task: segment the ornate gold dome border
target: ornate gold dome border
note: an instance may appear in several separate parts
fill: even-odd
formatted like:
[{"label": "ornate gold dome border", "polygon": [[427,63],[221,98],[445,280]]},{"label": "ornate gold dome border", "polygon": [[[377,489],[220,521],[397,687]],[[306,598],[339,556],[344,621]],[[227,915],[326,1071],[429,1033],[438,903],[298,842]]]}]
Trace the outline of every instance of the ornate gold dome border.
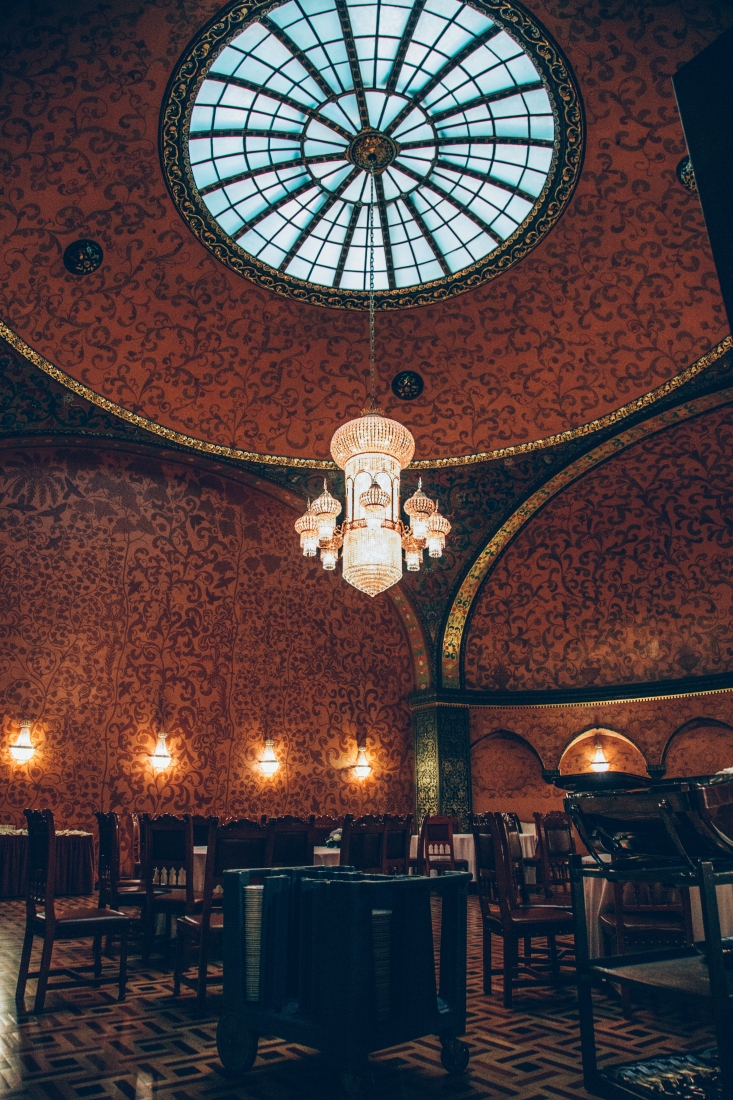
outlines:
[{"label": "ornate gold dome border", "polygon": [[[717,392],[706,395],[656,415],[608,440],[578,459],[553,477],[519,506],[477,555],[452,602],[443,636],[441,661],[442,687],[448,689],[459,689],[462,685],[462,649],[466,627],[474,600],[483,582],[498,558],[512,540],[532,517],[556,495],[584,474],[607,459],[648,436],[733,400],[733,386]],[[733,347],[733,338],[728,337],[718,347],[724,351]]]},{"label": "ornate gold dome border", "polygon": [[[579,179],[582,164],[584,123],[580,94],[566,58],[541,24],[516,0],[471,0],[472,5],[502,26],[527,51],[540,70],[553,111],[558,139],[546,183],[528,220],[488,257],[459,272],[422,286],[378,292],[375,301],[379,309],[401,309],[433,304],[473,289],[506,271],[536,246],[561,216]],[[348,309],[368,309],[368,292],[334,290],[288,276],[252,257],[221,229],[200,197],[193,179],[185,138],[188,134],[191,114],[198,90],[219,51],[247,25],[281,4],[284,0],[234,0],[201,31],[180,59],[166,90],[160,124],[160,153],[166,183],[179,213],[200,242],[235,272],[269,290],[312,305]]]},{"label": "ornate gold dome border", "polygon": [[[333,461],[264,454],[204,441],[161,425],[106,398],[61,370],[33,349],[4,322],[0,320],[0,338],[36,367],[73,392],[105,411],[152,434],[176,444],[210,455],[245,462],[305,469],[338,470]],[[571,441],[616,424],[667,396],[699,374],[733,348],[733,336],[728,336],[689,367],[655,389],[615,411],[584,425],[531,442],[463,456],[435,459],[412,460],[408,469],[434,469],[475,464],[527,453]]]}]

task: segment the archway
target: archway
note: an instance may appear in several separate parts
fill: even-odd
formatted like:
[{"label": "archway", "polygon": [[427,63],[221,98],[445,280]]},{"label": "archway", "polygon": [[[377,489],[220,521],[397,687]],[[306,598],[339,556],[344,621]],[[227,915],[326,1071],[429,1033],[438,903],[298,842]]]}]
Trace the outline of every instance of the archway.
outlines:
[{"label": "archway", "polygon": [[599,744],[611,770],[645,776],[647,772],[647,762],[641,752],[630,739],[614,730],[602,727],[594,727],[581,733],[570,742],[562,755],[559,766],[561,774],[570,775],[593,771],[590,765]]},{"label": "archway", "polygon": [[543,779],[542,763],[535,749],[524,738],[510,730],[498,729],[482,737],[471,745],[471,760],[474,813],[515,811],[522,821],[532,822],[534,811],[547,812],[554,809],[562,809],[562,793]]},{"label": "archway", "polygon": [[712,718],[699,717],[686,722],[672,734],[665,749],[663,759],[666,768],[665,777],[670,778],[713,774],[725,768],[733,767],[733,726]]}]

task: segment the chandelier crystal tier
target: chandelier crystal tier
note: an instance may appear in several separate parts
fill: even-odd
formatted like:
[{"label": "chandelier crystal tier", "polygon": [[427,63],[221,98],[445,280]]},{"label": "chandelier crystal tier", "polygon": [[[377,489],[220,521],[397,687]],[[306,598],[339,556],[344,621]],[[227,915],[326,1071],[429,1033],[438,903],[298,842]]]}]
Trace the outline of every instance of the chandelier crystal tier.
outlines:
[{"label": "chandelier crystal tier", "polygon": [[[343,507],[331,494],[325,481],[323,492],[294,524],[305,557],[314,557],[319,549],[323,568],[334,571],[339,553],[343,549],[343,577],[349,584],[373,597],[397,583],[402,578],[402,553],[404,549],[408,572],[419,572],[424,548],[433,559],[441,556],[451,525],[439,512],[437,504],[423,492],[421,480],[416,492],[403,506],[411,521],[408,529],[400,518],[400,475],[414,456],[415,442],[409,430],[399,423],[383,415],[375,400],[374,309],[374,231],[373,202],[369,205],[367,230],[370,262],[369,310],[370,352],[370,399],[361,416],[341,426],[334,434],[330,447],[333,459],[344,472],[346,495],[344,522],[338,526],[336,521]],[[375,153],[371,152],[370,176],[373,200],[374,177],[380,170]]]}]

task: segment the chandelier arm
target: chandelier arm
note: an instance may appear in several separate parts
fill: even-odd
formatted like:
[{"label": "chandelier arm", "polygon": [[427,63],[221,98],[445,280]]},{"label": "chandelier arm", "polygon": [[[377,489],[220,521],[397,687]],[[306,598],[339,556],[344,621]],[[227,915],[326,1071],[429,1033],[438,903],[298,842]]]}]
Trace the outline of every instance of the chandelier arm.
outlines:
[{"label": "chandelier arm", "polygon": [[[376,404],[375,389],[375,318],[374,295],[374,170],[373,166],[370,172],[370,201],[368,213],[368,232],[370,256],[369,289],[369,329],[370,351],[370,408],[374,409]],[[374,154],[371,154],[371,159],[374,159]]]}]

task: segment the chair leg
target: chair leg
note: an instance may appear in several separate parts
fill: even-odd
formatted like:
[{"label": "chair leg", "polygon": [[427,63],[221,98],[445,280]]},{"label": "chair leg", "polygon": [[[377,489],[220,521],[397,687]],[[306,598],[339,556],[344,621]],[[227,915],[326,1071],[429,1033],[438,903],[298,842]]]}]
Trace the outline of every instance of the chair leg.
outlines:
[{"label": "chair leg", "polygon": [[53,948],[53,938],[47,935],[44,939],[35,1000],[34,1010],[37,1014],[43,1011],[51,963]]},{"label": "chair leg", "polygon": [[156,914],[154,905],[146,905],[144,915],[142,961],[144,966],[149,966],[151,950],[154,942]]},{"label": "chair leg", "polygon": [[513,975],[514,969],[517,964],[516,958],[518,945],[517,940],[509,936],[505,936],[503,942],[504,947],[503,956],[503,978],[504,986],[503,1003],[505,1008],[511,1008],[512,1004],[512,991]]},{"label": "chair leg", "polygon": [[24,998],[30,964],[34,935],[31,928],[27,926],[25,934],[18,976],[18,980],[16,990],[16,1001],[22,1002]]},{"label": "chair leg", "polygon": [[549,935],[547,938],[551,964],[552,975],[555,982],[559,981],[559,969],[556,939],[555,935]]},{"label": "chair leg", "polygon": [[485,995],[492,995],[492,934],[489,928],[484,925],[483,932],[483,991]]},{"label": "chair leg", "polygon": [[180,987],[181,977],[185,969],[184,952],[186,936],[180,926],[177,927],[176,946],[174,968],[174,996],[180,996]]},{"label": "chair leg", "polygon": [[198,977],[197,988],[197,1002],[199,1007],[203,1009],[205,1006],[207,991],[208,961],[208,936],[203,928],[200,935]]},{"label": "chair leg", "polygon": [[624,982],[621,985],[622,1012],[625,1019],[632,1019],[632,1012],[630,992],[630,988],[628,983]]},{"label": "chair leg", "polygon": [[94,975],[95,979],[99,979],[101,977],[102,969],[102,959],[101,955],[102,951],[102,933],[97,933],[94,937]]},{"label": "chair leg", "polygon": [[125,926],[122,931],[120,937],[120,961],[119,978],[118,1001],[124,1002],[126,995],[127,962],[128,930]]},{"label": "chair leg", "polygon": [[524,937],[524,958],[531,958],[532,952],[532,944],[531,937]]}]

